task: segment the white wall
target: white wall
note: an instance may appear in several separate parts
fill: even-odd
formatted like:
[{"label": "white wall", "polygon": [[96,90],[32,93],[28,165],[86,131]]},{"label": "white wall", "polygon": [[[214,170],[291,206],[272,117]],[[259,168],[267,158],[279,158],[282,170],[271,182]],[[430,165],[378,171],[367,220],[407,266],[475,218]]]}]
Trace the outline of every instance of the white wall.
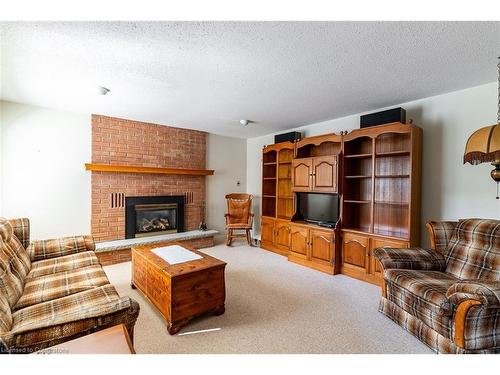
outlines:
[{"label": "white wall", "polygon": [[8,218],[25,217],[30,218],[33,239],[48,238],[69,235],[90,233],[90,173],[85,171],[83,163],[91,161],[91,139],[90,116],[46,109],[38,107],[2,101],[0,105],[1,159],[0,192],[0,215]]},{"label": "white wall", "polygon": [[[463,90],[392,106],[396,107],[401,106],[407,110],[407,119],[414,119],[415,124],[423,128],[424,139],[423,144],[422,211],[422,228],[427,220],[454,219],[469,217],[500,218],[500,200],[495,199],[496,186],[490,176],[491,165],[483,164],[479,166],[462,165],[464,147],[469,135],[478,128],[496,123],[497,99],[497,83],[492,83]],[[261,198],[261,152],[263,145],[273,143],[273,135],[247,139],[247,191]],[[351,130],[359,127],[359,116],[363,113],[297,128],[307,136],[334,132],[338,133],[342,130]],[[254,199],[254,212],[260,215],[260,199]],[[423,245],[428,243],[427,235],[423,229]],[[260,224],[256,223],[255,230],[260,232]],[[369,112],[377,112],[380,108]]]},{"label": "white wall", "polygon": [[215,169],[215,175],[206,177],[206,198],[207,202],[206,213],[206,219],[208,227],[220,231],[220,235],[216,239],[220,241],[223,237],[225,232],[225,226],[224,215],[226,212],[226,204],[225,195],[234,192],[245,192],[247,184],[246,179],[246,170],[247,144],[245,139],[226,137],[212,134],[208,134],[207,141],[207,169]]}]

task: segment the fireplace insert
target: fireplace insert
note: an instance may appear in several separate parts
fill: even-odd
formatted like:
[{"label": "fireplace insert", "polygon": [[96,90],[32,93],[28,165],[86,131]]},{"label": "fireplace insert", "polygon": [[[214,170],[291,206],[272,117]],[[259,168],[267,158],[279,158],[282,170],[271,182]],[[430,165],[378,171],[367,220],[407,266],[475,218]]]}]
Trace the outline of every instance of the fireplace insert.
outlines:
[{"label": "fireplace insert", "polygon": [[131,238],[146,237],[171,233],[184,232],[184,196],[150,196],[148,197],[126,197],[125,228],[125,238]]}]

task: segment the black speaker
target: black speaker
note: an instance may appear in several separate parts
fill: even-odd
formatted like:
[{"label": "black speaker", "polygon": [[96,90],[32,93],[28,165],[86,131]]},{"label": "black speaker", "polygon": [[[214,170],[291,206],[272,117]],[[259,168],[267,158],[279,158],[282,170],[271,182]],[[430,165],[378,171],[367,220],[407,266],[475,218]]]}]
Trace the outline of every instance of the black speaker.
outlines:
[{"label": "black speaker", "polygon": [[275,143],[279,143],[288,141],[292,142],[300,140],[302,136],[302,133],[300,132],[291,132],[282,134],[279,135],[275,135]]},{"label": "black speaker", "polygon": [[406,112],[404,108],[399,107],[397,108],[391,109],[375,113],[364,115],[360,117],[360,127],[362,128],[395,122],[406,123]]}]

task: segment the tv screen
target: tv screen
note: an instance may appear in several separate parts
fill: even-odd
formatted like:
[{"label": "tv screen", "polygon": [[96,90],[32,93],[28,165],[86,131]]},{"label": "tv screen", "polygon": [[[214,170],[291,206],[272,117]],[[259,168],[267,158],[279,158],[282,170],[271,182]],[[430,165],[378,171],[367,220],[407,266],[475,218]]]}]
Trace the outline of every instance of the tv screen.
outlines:
[{"label": "tv screen", "polygon": [[298,193],[297,201],[299,214],[307,221],[331,223],[337,223],[339,216],[339,196],[335,194],[302,193]]}]

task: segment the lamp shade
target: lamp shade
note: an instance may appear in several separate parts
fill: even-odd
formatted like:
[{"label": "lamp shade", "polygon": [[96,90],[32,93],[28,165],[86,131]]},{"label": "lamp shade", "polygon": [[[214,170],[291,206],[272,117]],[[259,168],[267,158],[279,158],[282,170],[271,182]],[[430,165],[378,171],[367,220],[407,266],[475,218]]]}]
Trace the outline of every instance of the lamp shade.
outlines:
[{"label": "lamp shade", "polygon": [[482,163],[500,163],[500,124],[497,124],[481,128],[474,132],[469,138],[466,144],[464,155],[464,164],[468,162],[471,164],[476,165]]}]

